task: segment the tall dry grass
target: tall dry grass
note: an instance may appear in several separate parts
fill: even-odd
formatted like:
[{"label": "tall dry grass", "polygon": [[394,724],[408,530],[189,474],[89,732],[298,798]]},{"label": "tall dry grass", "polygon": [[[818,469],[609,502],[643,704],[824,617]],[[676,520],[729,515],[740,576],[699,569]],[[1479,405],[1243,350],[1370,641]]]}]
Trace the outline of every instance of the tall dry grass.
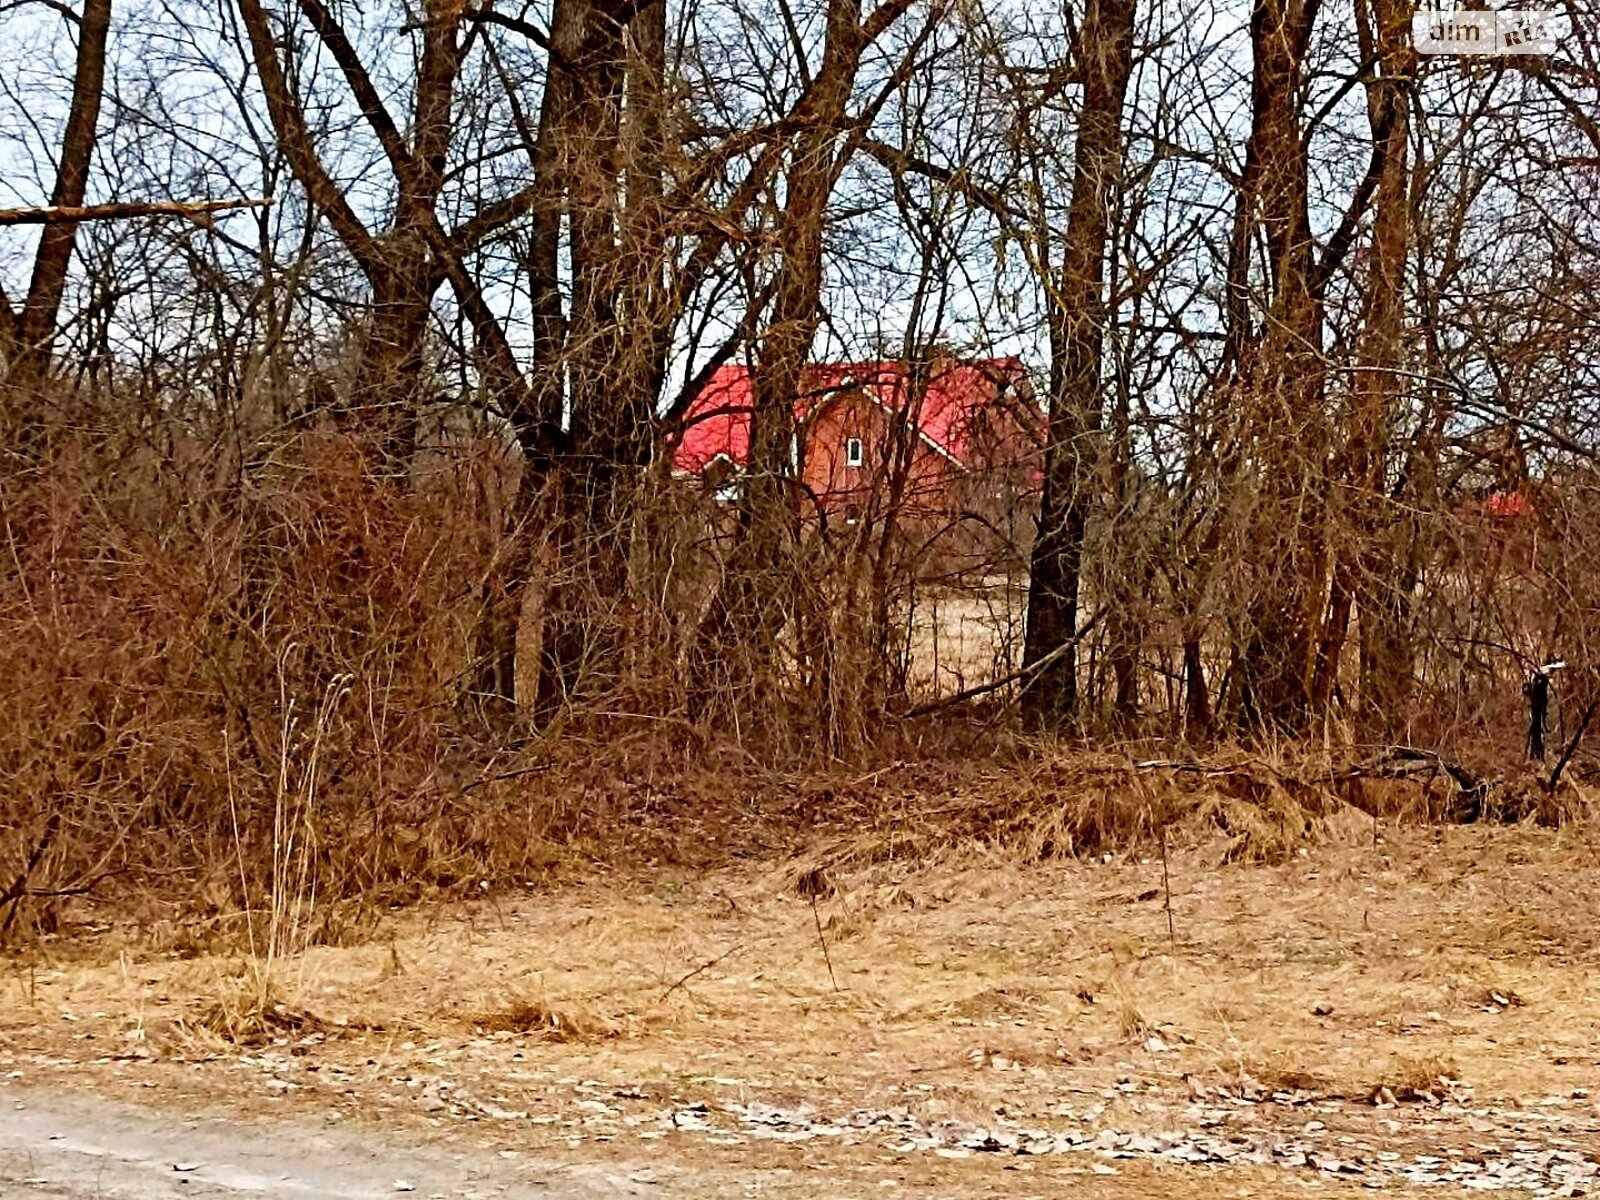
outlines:
[{"label": "tall dry grass", "polygon": [[[699,722],[689,717],[694,638],[719,581],[733,527],[727,505],[660,470],[646,473],[615,530],[627,581],[622,594],[593,592],[584,565],[560,561],[545,530],[513,523],[517,457],[493,437],[436,433],[403,480],[373,474],[374,448],[349,433],[309,426],[254,439],[107,396],[78,397],[78,416],[0,463],[0,946],[49,935],[79,898],[115,900],[119,911],[181,925],[175,948],[225,944],[252,951],[264,973],[311,942],[342,939],[371,914],[425,894],[526,884],[599,855],[635,860],[804,849],[819,830],[872,842],[841,854],[906,853],[985,840],[1021,856],[1099,853],[1195,816],[1235,838],[1243,857],[1290,854],[1354,788],[1331,786],[1341,759],[1362,753],[1330,724],[1322,744],[1199,758],[1183,745],[1182,697],[1170,687],[1180,629],[1144,619],[1144,738],[1107,753],[1014,741],[1017,547],[1005,539],[941,543],[909,515],[902,528],[818,521],[803,529],[792,570],[793,622],[764,653],[781,688],[764,714],[733,693]],[[1583,701],[1592,683],[1594,489],[1579,479],[1513,543],[1463,535],[1425,572],[1418,646],[1418,732],[1486,777],[1516,761],[1522,663],[1554,646],[1572,659],[1550,744],[1581,749]],[[517,667],[538,666],[555,634],[541,607],[564,593],[561,621],[595,652],[576,654],[556,693],[516,707],[482,693],[482,627],[500,564],[517,536],[535,543]],[[924,615],[955,598],[965,619],[996,622],[996,653],[963,652],[960,671],[927,671]],[[1481,815],[1559,819],[1589,771],[1579,752],[1561,789],[1514,782],[1512,801]],[[1458,798],[1440,775],[1394,782],[1420,817],[1447,816]],[[1092,704],[1106,703],[1104,646],[1090,639],[1083,662]],[[977,705],[938,706],[938,695],[982,684]]]},{"label": "tall dry grass", "polygon": [[482,761],[488,725],[474,716],[468,653],[492,524],[495,464],[471,453],[440,457],[408,487],[373,479],[363,472],[363,448],[338,435],[309,433],[284,440],[253,464],[167,429],[161,439],[67,438],[47,460],[14,465],[1,481],[6,561],[0,573],[0,675],[6,677],[0,775],[5,781],[0,839],[4,934],[48,932],[62,896],[134,882],[152,896],[213,918],[263,909],[275,915],[263,932],[270,948],[283,940],[286,894],[325,914],[339,898],[383,899],[478,869],[470,848],[483,832],[444,801]]}]

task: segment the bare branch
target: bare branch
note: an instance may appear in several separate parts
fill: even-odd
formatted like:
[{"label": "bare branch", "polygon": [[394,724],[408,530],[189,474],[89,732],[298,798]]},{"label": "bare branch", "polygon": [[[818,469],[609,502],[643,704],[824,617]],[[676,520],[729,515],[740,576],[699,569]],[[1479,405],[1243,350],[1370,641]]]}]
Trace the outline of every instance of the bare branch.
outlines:
[{"label": "bare branch", "polygon": [[228,211],[269,206],[274,202],[269,198],[196,202],[125,202],[83,206],[51,206],[24,208],[0,209],[0,226],[43,225],[68,225],[91,221],[123,220],[154,216],[180,216],[205,226],[209,214]]},{"label": "bare branch", "polygon": [[238,8],[244,23],[271,120],[286,159],[313,206],[325,214],[337,235],[370,280],[379,276],[384,267],[370,231],[354,211],[341,188],[333,180],[319,158],[299,99],[293,94],[283,68],[268,16],[259,0],[238,0]]},{"label": "bare branch", "polygon": [[410,179],[414,169],[411,153],[343,28],[321,0],[298,0],[299,6],[341,70],[362,114],[385,152],[398,179]]}]

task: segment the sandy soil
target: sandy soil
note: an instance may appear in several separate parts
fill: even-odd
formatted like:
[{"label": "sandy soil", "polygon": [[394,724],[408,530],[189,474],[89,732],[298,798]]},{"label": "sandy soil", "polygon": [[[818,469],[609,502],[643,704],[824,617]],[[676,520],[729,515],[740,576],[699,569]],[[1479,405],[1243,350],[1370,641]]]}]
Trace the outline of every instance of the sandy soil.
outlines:
[{"label": "sandy soil", "polygon": [[[1600,1194],[1600,862],[1590,830],[1386,829],[1353,820],[1328,843],[1282,866],[1227,865],[1210,842],[1173,852],[1170,915],[1160,861],[1142,858],[1021,866],[969,849],[928,860],[825,872],[816,906],[795,887],[795,864],[760,862],[695,876],[664,869],[458,907],[397,912],[359,946],[319,946],[269,966],[226,954],[193,956],[172,930],[113,928],[51,944],[0,981],[0,1106],[21,1088],[44,1104],[97,1102],[160,1110],[155,1127],[170,1129],[177,1113],[243,1120],[298,1149],[306,1131],[405,1146],[445,1172],[441,1195],[468,1195],[450,1175],[530,1162],[565,1187],[641,1187],[658,1196],[1189,1196],[1353,1195],[1374,1189],[1440,1197],[1464,1187],[1540,1195]],[[14,1157],[26,1139],[11,1125],[0,1141]]]}]

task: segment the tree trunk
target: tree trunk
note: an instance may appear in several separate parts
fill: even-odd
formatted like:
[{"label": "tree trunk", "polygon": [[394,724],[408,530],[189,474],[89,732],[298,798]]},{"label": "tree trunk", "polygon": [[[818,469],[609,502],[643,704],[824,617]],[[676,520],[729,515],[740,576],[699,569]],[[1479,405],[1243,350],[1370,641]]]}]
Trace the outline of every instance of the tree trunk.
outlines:
[{"label": "tree trunk", "polygon": [[1187,636],[1183,643],[1183,662],[1185,713],[1185,738],[1192,743],[1203,742],[1209,739],[1211,733],[1212,713],[1209,686],[1205,673],[1200,640],[1197,636]]},{"label": "tree trunk", "polygon": [[1314,244],[1310,228],[1308,150],[1300,119],[1306,57],[1318,0],[1257,0],[1250,24],[1254,66],[1246,198],[1254,201],[1270,254],[1272,294],[1262,345],[1248,359],[1243,382],[1250,407],[1247,428],[1256,475],[1258,502],[1251,542],[1254,567],[1263,574],[1251,599],[1248,628],[1238,659],[1240,711],[1247,728],[1301,730],[1308,714],[1314,647],[1324,599],[1320,514],[1324,456],[1322,335],[1323,307],[1315,276]]},{"label": "tree trunk", "polygon": [[1031,730],[1056,730],[1075,718],[1077,706],[1077,653],[1072,643],[1077,630],[1084,539],[1093,498],[1101,414],[1101,371],[1106,318],[1103,287],[1113,189],[1119,187],[1125,147],[1121,131],[1122,110],[1131,69],[1135,0],[1089,0],[1078,42],[1084,94],[1075,154],[1073,193],[1063,245],[1063,265],[1055,284],[1049,319],[1052,356],[1047,440],[1038,534],[1033,545],[1023,662],[1027,674],[1022,695],[1022,718]]},{"label": "tree trunk", "polygon": [[[1384,512],[1389,435],[1404,396],[1399,370],[1404,364],[1405,278],[1410,246],[1410,188],[1408,150],[1410,107],[1417,57],[1410,39],[1410,7],[1399,0],[1371,0],[1381,75],[1368,89],[1374,132],[1387,140],[1383,173],[1376,192],[1371,266],[1358,376],[1355,382],[1356,419],[1351,472],[1370,510],[1356,513],[1362,553],[1352,587],[1364,632],[1360,727],[1366,736],[1386,739],[1404,726],[1414,670],[1406,644],[1414,569],[1404,548],[1409,517]],[[1330,674],[1337,669],[1337,647],[1330,657]]]},{"label": "tree trunk", "polygon": [[371,305],[358,346],[349,398],[344,408],[352,432],[377,439],[385,475],[402,476],[407,472],[416,441],[416,426],[426,384],[427,337],[432,311],[432,298],[439,282],[429,263],[425,245],[417,234],[409,230],[386,237],[380,243],[385,267],[373,284]]},{"label": "tree trunk", "polygon": [[[537,528],[549,538],[550,554],[539,563],[554,576],[546,582],[535,717],[579,698],[579,691],[610,688],[620,674],[619,657],[625,638],[631,506],[655,446],[654,408],[664,377],[668,343],[652,332],[672,317],[662,287],[663,96],[665,12],[662,0],[649,0],[631,11],[588,0],[557,0],[552,16],[550,71],[536,133],[527,268],[534,316],[532,388],[516,412],[530,479],[513,519],[513,535],[528,539]],[[490,586],[501,615],[483,639],[499,648],[482,659],[495,675],[484,683],[509,700],[519,603],[536,561],[526,545],[508,555],[504,574]],[[564,312],[560,263],[562,216],[570,220],[571,312]],[[563,405],[571,412],[565,432],[561,430]]]},{"label": "tree trunk", "polygon": [[[7,329],[9,346],[6,379],[11,386],[26,391],[38,387],[49,375],[59,311],[76,242],[76,223],[46,224],[36,252],[28,291],[19,312],[0,315],[0,329]],[[78,28],[78,42],[72,99],[60,149],[59,164],[50,202],[53,207],[77,207],[83,204],[97,139],[97,125],[102,102],[106,52],[111,18],[111,0],[86,0]]]},{"label": "tree trunk", "polygon": [[777,719],[779,635],[791,617],[796,587],[798,516],[791,484],[796,433],[796,408],[809,355],[821,318],[823,239],[827,207],[844,160],[835,147],[867,39],[862,28],[860,0],[829,0],[823,61],[804,103],[806,121],[794,139],[785,182],[785,199],[780,228],[781,253],[771,315],[758,343],[749,454],[734,544],[725,565],[724,578],[699,629],[691,661],[691,714],[700,719],[715,705],[728,707],[769,725]]},{"label": "tree trunk", "polygon": [[[1333,474],[1351,485],[1352,500],[1346,510],[1347,528],[1340,533],[1312,696],[1313,711],[1323,713],[1333,697],[1353,606],[1359,606],[1363,625],[1375,620],[1391,599],[1387,592],[1397,583],[1392,570],[1385,572],[1382,525],[1390,428],[1402,394],[1398,372],[1402,364],[1404,316],[1404,278],[1408,252],[1409,210],[1407,149],[1410,88],[1416,57],[1411,45],[1408,9],[1396,0],[1369,0],[1358,7],[1358,29],[1364,57],[1376,56],[1379,72],[1367,85],[1369,120],[1383,162],[1376,192],[1370,273],[1365,290],[1356,375],[1352,382],[1345,447]],[[1393,679],[1373,683],[1383,697],[1362,695],[1386,708],[1395,702]]]}]

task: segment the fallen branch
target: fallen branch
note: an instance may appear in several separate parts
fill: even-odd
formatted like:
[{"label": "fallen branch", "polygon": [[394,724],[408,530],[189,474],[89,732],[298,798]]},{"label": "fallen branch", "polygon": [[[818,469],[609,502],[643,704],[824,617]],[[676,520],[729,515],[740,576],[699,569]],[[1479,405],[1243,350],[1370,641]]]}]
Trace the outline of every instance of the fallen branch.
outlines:
[{"label": "fallen branch", "polygon": [[950,696],[918,706],[900,714],[900,719],[910,719],[931,714],[998,690],[1016,681],[1036,675],[1061,657],[1090,633],[1109,612],[1103,609],[1078,629],[1073,636],[1036,661],[992,682],[962,690]]},{"label": "fallen branch", "polygon": [[740,942],[725,951],[693,968],[669,986],[656,1001],[659,1006],[690,981],[745,947],[746,943]]},{"label": "fallen branch", "polygon": [[274,202],[269,198],[182,203],[176,202],[128,202],[81,206],[58,206],[0,209],[0,226],[73,224],[86,221],[124,220],[152,216],[178,216],[206,225],[210,214],[238,209],[268,207]]},{"label": "fallen branch", "polygon": [[1328,778],[1331,783],[1362,777],[1399,778],[1422,772],[1445,772],[1463,791],[1476,791],[1486,787],[1486,783],[1464,767],[1444,758],[1435,752],[1407,746],[1391,746],[1376,757],[1332,773]]},{"label": "fallen branch", "polygon": [[[1457,792],[1450,805],[1440,816],[1451,823],[1470,824],[1485,818],[1491,788],[1501,787],[1504,781],[1482,779],[1464,767],[1432,751],[1406,746],[1392,746],[1373,759],[1330,773],[1327,782],[1336,783],[1362,778],[1405,778],[1416,774],[1447,775],[1456,786]],[[1346,795],[1346,802],[1376,818],[1380,814],[1367,809]]]}]

